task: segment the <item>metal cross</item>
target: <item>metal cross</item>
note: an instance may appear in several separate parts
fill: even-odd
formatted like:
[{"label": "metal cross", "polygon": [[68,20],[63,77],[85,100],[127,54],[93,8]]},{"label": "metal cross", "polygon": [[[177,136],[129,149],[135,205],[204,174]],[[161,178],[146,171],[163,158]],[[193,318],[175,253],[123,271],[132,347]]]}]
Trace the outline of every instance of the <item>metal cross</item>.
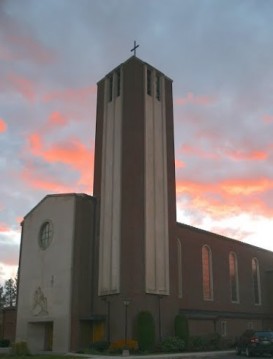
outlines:
[{"label": "metal cross", "polygon": [[141,45],[136,45],[136,41],[134,41],[134,46],[131,50],[131,52],[134,51],[134,56],[136,56],[136,49]]}]

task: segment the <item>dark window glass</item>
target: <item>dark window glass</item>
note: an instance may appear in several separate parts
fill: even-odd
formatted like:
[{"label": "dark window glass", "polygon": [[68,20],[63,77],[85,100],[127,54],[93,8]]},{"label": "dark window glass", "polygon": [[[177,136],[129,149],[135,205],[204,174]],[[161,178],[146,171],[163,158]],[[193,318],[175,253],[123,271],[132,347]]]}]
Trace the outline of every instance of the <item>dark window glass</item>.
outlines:
[{"label": "dark window glass", "polygon": [[160,77],[158,74],[156,77],[156,97],[159,101],[160,99]]},{"label": "dark window glass", "polygon": [[230,278],[231,294],[231,298],[232,302],[237,302],[239,301],[238,288],[238,279],[237,262],[237,258],[235,254],[236,253],[230,253],[229,256],[229,266]]},{"label": "dark window glass", "polygon": [[112,74],[109,78],[109,101],[112,101],[113,91],[113,78]]},{"label": "dark window glass", "polygon": [[53,227],[51,222],[45,222],[42,226],[40,230],[39,237],[39,244],[42,250],[46,249],[49,245],[52,239],[53,235]]},{"label": "dark window glass", "polygon": [[117,70],[117,78],[116,76],[117,80],[117,97],[120,96],[120,70],[121,69]]},{"label": "dark window glass", "polygon": [[213,298],[213,294],[212,273],[212,263],[211,252],[209,247],[205,245],[205,246],[202,247],[202,263],[203,283],[203,296],[204,300],[212,300]]},{"label": "dark window glass", "polygon": [[147,69],[147,94],[150,95],[152,94],[152,73],[150,69]]},{"label": "dark window glass", "polygon": [[259,264],[258,260],[255,258],[253,258],[252,261],[252,272],[253,284],[254,296],[254,300],[255,304],[261,304],[261,299],[260,280]]}]

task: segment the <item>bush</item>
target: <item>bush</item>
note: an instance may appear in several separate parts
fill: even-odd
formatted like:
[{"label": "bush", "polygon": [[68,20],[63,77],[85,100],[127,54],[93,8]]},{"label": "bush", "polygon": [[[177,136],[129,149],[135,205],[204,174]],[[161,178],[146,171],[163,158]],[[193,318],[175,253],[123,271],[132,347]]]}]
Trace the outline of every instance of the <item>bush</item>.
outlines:
[{"label": "bush", "polygon": [[207,335],[207,337],[209,348],[210,349],[214,350],[221,349],[221,335],[217,333],[211,333]]},{"label": "bush", "polygon": [[12,354],[15,355],[21,356],[30,355],[30,351],[29,350],[26,342],[22,341],[21,342],[17,342],[12,345]]},{"label": "bush", "polygon": [[124,339],[123,339],[112,342],[110,345],[109,350],[110,353],[121,353],[124,348],[128,349],[129,351],[134,352],[138,351],[138,343],[136,340],[128,339],[126,343]]},{"label": "bush", "polygon": [[109,345],[110,344],[106,341],[98,341],[93,343],[92,343],[90,347],[90,349],[95,351],[102,352],[106,351],[108,349]]},{"label": "bush", "polygon": [[143,311],[138,314],[137,321],[137,337],[139,345],[139,349],[144,352],[148,351],[148,352],[153,350],[155,346],[155,326],[154,319],[151,313],[147,311]]},{"label": "bush", "polygon": [[10,340],[6,339],[1,339],[0,342],[0,347],[5,348],[9,347],[10,345]]},{"label": "bush", "polygon": [[194,351],[213,350],[221,349],[221,336],[217,333],[212,333],[202,336],[194,336],[189,338],[189,350]]},{"label": "bush", "polygon": [[168,353],[170,353],[181,352],[185,350],[185,344],[184,340],[177,337],[168,337],[164,339],[161,344],[161,351]]},{"label": "bush", "polygon": [[183,315],[182,314],[178,314],[177,316],[176,314],[174,326],[175,326],[175,336],[179,338],[184,340],[186,348],[188,347],[189,339],[189,333],[188,322],[187,318]]}]

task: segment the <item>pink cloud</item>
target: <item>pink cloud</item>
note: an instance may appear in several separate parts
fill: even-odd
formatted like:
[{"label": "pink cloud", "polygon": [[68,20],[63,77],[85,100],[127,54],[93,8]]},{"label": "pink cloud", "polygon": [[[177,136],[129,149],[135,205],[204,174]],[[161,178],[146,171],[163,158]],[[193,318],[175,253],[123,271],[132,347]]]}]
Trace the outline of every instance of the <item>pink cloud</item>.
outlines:
[{"label": "pink cloud", "polygon": [[231,215],[241,214],[243,212],[259,215],[268,216],[266,217],[273,216],[273,208],[269,207],[259,196],[266,194],[269,191],[273,190],[273,181],[265,178],[256,178],[252,179],[232,179],[211,183],[186,180],[177,180],[176,187],[177,195],[186,195],[188,199],[188,210],[203,211],[215,218],[221,218],[228,217]]},{"label": "pink cloud", "polygon": [[0,233],[5,233],[10,231],[12,229],[10,227],[5,224],[0,222]]},{"label": "pink cloud", "polygon": [[265,151],[259,150],[261,151],[256,150],[252,151],[244,151],[238,150],[232,149],[234,150],[227,150],[225,151],[226,155],[235,160],[250,160],[255,161],[260,160],[264,160],[268,158],[268,153]]},{"label": "pink cloud", "polygon": [[42,147],[41,136],[37,133],[31,133],[28,138],[31,150],[33,154],[39,156]]},{"label": "pink cloud", "polygon": [[77,139],[73,138],[67,140],[60,143],[54,144],[50,146],[46,146],[42,141],[41,137],[38,133],[34,133],[29,136],[30,149],[33,155],[37,156],[42,157],[45,161],[54,163],[57,162],[64,163],[70,165],[75,168],[79,168],[88,163],[92,163],[93,157],[93,152]]},{"label": "pink cloud", "polygon": [[24,169],[21,174],[21,178],[33,189],[49,191],[59,193],[63,193],[74,192],[75,188],[72,188],[72,186],[65,185],[64,183],[49,177],[45,177],[45,176],[38,173],[30,166],[27,167],[29,168]]},{"label": "pink cloud", "polygon": [[189,144],[185,144],[180,147],[180,152],[187,155],[195,156],[200,158],[217,159],[225,157],[229,157],[233,160],[242,161],[257,161],[266,160],[268,157],[268,151],[270,148],[267,149],[255,150],[248,149],[244,150],[222,147],[217,147],[213,149],[213,152]]},{"label": "pink cloud", "polygon": [[273,123],[273,115],[265,114],[262,118],[263,122],[268,123]]},{"label": "pink cloud", "polygon": [[2,119],[0,117],[0,133],[2,133],[6,131],[7,130],[7,126],[6,122]]},{"label": "pink cloud", "polygon": [[21,224],[24,218],[20,216],[18,217],[16,217],[16,222],[19,224]]},{"label": "pink cloud", "polygon": [[[48,133],[48,131],[56,130],[58,127],[58,129],[63,127],[67,125],[69,121],[70,120],[68,116],[58,111],[54,111],[49,115],[46,124],[40,129],[44,132],[42,133]],[[32,134],[29,138],[31,141]],[[32,137],[32,141],[34,140]]]},{"label": "pink cloud", "polygon": [[36,97],[36,93],[34,89],[34,83],[28,79],[24,77],[17,74],[11,73],[6,77],[10,86],[19,93],[25,98],[29,101],[32,102],[34,101]]},{"label": "pink cloud", "polygon": [[[47,146],[43,142],[41,137],[38,133],[29,134],[29,149],[33,155],[41,158],[48,163],[62,163],[80,172],[80,178],[77,183],[77,186],[83,187],[86,191],[90,192],[92,187],[93,179],[92,168],[93,166],[94,154],[92,149],[85,146],[85,144],[75,138],[68,139],[59,143]],[[36,179],[36,187],[38,183],[42,186],[48,185],[48,189],[52,190],[55,187],[56,183],[50,183],[50,181],[45,182],[40,179]],[[26,173],[24,178],[27,178]]]},{"label": "pink cloud", "polygon": [[224,227],[214,226],[210,228],[210,231],[217,233],[226,237],[233,238],[235,238],[242,241],[249,236],[253,234],[253,232],[245,230],[243,230],[240,228],[234,228]]},{"label": "pink cloud", "polygon": [[43,98],[45,102],[57,101],[66,102],[72,102],[81,103],[79,104],[85,103],[90,100],[90,96],[96,94],[96,86],[91,86],[87,87],[81,88],[76,89],[70,88],[62,90],[49,92],[50,93],[45,94]]},{"label": "pink cloud", "polygon": [[189,155],[198,156],[196,157],[206,158],[215,159],[219,158],[219,155],[217,153],[213,152],[205,151],[199,148],[188,144],[183,144],[180,149],[181,153]]},{"label": "pink cloud", "polygon": [[216,102],[216,98],[211,96],[199,96],[195,95],[191,92],[188,92],[186,96],[181,98],[177,98],[175,101],[176,106],[177,105],[184,106],[188,104],[199,105],[204,105],[202,106],[210,105]]},{"label": "pink cloud", "polygon": [[22,27],[19,23],[15,23],[13,18],[12,20],[7,17],[5,18],[1,18],[3,25],[1,29],[2,38],[4,39],[3,43],[1,47],[0,58],[7,61],[15,60],[30,59],[35,63],[43,65],[52,63],[56,59],[56,55],[54,51],[50,49],[45,46],[40,42],[33,38],[33,34],[24,27]]},{"label": "pink cloud", "polygon": [[272,180],[265,178],[257,178],[255,179],[231,179],[223,181],[219,184],[221,189],[229,194],[236,195],[249,195],[251,194],[265,192],[269,190],[273,189],[273,180]]},{"label": "pink cloud", "polygon": [[64,115],[59,112],[56,111],[52,113],[51,114],[49,117],[49,124],[52,125],[63,125],[67,124],[68,120]]},{"label": "pink cloud", "polygon": [[4,46],[4,44],[0,44],[0,60],[5,61],[9,61],[13,60],[13,56],[12,52],[10,48]]},{"label": "pink cloud", "polygon": [[178,159],[175,159],[175,167],[178,168],[182,168],[186,166],[185,162]]}]

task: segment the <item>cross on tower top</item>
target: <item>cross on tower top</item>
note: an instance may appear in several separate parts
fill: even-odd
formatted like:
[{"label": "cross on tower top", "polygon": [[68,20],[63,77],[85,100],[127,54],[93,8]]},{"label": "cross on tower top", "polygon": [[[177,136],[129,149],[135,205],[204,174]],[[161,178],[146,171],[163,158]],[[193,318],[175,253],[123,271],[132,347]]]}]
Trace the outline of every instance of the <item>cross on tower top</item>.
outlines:
[{"label": "cross on tower top", "polygon": [[136,56],[136,49],[141,45],[137,45],[135,40],[134,42],[134,46],[131,50],[131,52],[134,51],[134,56]]}]

